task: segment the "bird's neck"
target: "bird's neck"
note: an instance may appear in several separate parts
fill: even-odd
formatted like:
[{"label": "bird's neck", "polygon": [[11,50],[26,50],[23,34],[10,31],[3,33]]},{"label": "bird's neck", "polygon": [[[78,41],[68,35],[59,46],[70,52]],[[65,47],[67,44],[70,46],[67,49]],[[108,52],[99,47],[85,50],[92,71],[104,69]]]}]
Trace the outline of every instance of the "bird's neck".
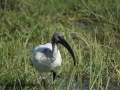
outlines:
[{"label": "bird's neck", "polygon": [[58,53],[57,44],[54,42],[52,42],[52,49],[51,58],[54,62],[56,60]]},{"label": "bird's neck", "polygon": [[52,42],[52,52],[53,56],[58,56],[56,54],[58,53],[57,44],[54,42]]}]

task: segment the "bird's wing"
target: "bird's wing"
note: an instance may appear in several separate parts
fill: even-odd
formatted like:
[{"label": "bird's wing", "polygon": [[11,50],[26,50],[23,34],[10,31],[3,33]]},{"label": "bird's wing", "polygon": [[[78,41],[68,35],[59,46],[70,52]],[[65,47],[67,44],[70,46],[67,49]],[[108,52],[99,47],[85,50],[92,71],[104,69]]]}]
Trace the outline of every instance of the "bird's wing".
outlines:
[{"label": "bird's wing", "polygon": [[34,49],[33,56],[33,62],[35,62],[35,61],[40,63],[44,65],[50,65],[51,61],[50,63],[50,59],[49,56],[52,50],[52,44],[50,43],[48,43],[43,45],[39,45]]}]

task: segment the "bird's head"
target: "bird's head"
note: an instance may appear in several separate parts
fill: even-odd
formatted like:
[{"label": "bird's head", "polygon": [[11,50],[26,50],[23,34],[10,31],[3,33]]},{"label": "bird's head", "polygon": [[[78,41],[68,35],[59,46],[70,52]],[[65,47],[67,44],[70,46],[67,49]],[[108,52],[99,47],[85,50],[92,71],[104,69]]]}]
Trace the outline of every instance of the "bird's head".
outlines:
[{"label": "bird's head", "polygon": [[63,35],[61,33],[57,32],[55,32],[52,38],[52,42],[58,43],[57,44],[62,42],[62,39],[64,39]]},{"label": "bird's head", "polygon": [[61,44],[69,51],[72,56],[74,61],[74,65],[76,65],[76,61],[75,56],[73,52],[73,51],[70,46],[64,38],[64,37],[61,33],[57,32],[55,32],[52,38],[52,42],[56,43],[56,44],[60,43]]}]

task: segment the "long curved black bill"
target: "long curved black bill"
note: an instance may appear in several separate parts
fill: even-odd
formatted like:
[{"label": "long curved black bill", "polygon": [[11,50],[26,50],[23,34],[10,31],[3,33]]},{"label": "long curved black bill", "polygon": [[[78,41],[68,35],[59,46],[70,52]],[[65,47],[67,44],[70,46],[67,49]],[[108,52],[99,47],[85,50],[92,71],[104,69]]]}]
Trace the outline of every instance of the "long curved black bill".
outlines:
[{"label": "long curved black bill", "polygon": [[62,42],[60,42],[65,48],[66,46],[66,48],[70,53],[72,56],[74,61],[74,65],[78,64],[76,62],[75,56],[70,46],[64,39],[60,38],[61,40],[60,41]]}]

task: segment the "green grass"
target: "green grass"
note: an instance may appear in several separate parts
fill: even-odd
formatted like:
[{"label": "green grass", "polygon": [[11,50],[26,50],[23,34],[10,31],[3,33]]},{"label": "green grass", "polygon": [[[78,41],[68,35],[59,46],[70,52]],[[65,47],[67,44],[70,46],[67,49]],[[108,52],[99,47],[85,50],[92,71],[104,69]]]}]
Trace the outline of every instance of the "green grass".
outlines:
[{"label": "green grass", "polygon": [[[59,49],[61,52],[63,62],[61,67],[58,67],[54,70],[63,77],[54,81],[55,85],[49,85],[50,90],[75,90],[75,84],[80,88],[78,89],[84,90],[84,88],[91,90],[95,87],[95,90],[103,90],[101,89],[110,90],[111,87],[114,90],[119,90],[120,86],[120,15],[120,1],[118,0],[85,0],[55,0],[31,0],[27,1],[23,0],[1,0],[0,3],[1,6],[0,11],[0,59],[1,57],[0,64],[0,89],[3,90],[7,89],[11,90],[15,90],[19,89],[24,90],[29,90],[27,89],[35,90],[39,88],[44,90],[44,87],[40,85],[41,80],[39,77],[39,73],[31,66],[32,52],[35,47],[40,44],[43,44],[47,42],[51,42],[51,38],[54,32],[58,31],[62,33],[69,44],[72,48],[74,52],[78,63],[77,66],[73,67],[73,63],[72,58],[67,50],[61,45],[59,45]],[[50,77],[52,76],[49,72],[48,75]]]}]

